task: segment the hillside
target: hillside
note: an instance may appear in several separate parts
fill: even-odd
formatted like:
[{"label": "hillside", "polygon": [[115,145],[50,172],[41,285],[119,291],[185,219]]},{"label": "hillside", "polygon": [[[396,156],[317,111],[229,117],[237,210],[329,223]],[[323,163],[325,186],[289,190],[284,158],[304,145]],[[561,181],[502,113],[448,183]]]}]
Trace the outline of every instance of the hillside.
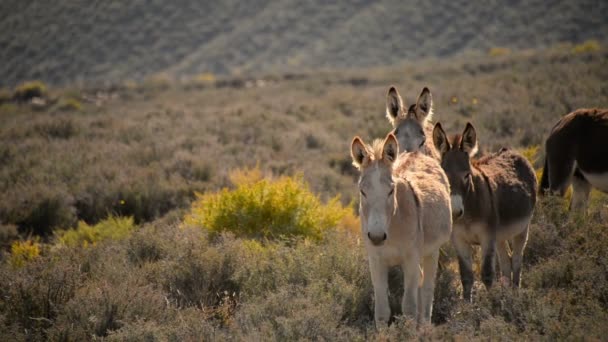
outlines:
[{"label": "hillside", "polygon": [[579,42],[589,39],[605,41],[608,30],[608,3],[604,1],[518,1],[505,5],[498,2],[438,1],[420,3],[413,1],[359,1],[328,4],[324,1],[226,1],[216,2],[186,1],[170,2],[155,0],[89,2],[85,1],[55,2],[4,0],[0,4],[0,85],[11,86],[28,79],[37,79],[56,84],[64,84],[76,81],[138,79],[157,73],[164,73],[170,77],[191,76],[205,72],[217,74],[243,74],[325,68],[350,68],[388,65],[407,60],[458,55],[468,51],[485,51],[494,47],[505,47],[515,50],[546,47],[561,42]]},{"label": "hillside", "polygon": [[[395,320],[390,327],[376,329],[373,320],[374,304],[368,262],[359,231],[357,174],[349,154],[352,137],[359,134],[366,141],[385,136],[391,127],[384,114],[388,86],[396,84],[406,104],[411,104],[424,86],[431,87],[435,117],[449,134],[460,132],[470,120],[476,127],[482,155],[506,145],[522,152],[538,170],[543,162],[543,141],[558,118],[574,109],[584,107],[605,107],[608,102],[608,49],[600,43],[564,44],[542,49],[427,58],[380,67],[302,72],[261,76],[233,75],[173,81],[167,76],[136,82],[125,80],[110,84],[29,85],[16,90],[35,89],[41,97],[12,96],[10,90],[0,92],[0,341],[199,341],[321,340],[332,341],[473,340],[603,340],[608,333],[608,226],[608,195],[592,191],[588,215],[569,215],[565,198],[541,197],[536,206],[525,255],[522,288],[516,290],[497,284],[488,290],[477,280],[471,304],[462,301],[456,253],[449,243],[442,247],[432,319],[434,326],[419,329],[398,314],[403,278],[397,269],[390,273],[390,300]],[[107,67],[118,78],[126,69]],[[88,71],[85,57],[78,67]],[[180,63],[166,63],[178,72]]]}]

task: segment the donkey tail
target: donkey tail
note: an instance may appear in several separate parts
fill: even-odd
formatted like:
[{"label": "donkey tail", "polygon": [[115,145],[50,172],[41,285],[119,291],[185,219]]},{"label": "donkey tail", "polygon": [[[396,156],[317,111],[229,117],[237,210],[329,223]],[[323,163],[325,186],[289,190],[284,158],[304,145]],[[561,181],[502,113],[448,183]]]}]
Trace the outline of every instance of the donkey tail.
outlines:
[{"label": "donkey tail", "polygon": [[539,195],[542,196],[546,194],[549,190],[550,187],[549,182],[549,169],[547,157],[545,157],[545,160],[541,178],[539,189]]}]

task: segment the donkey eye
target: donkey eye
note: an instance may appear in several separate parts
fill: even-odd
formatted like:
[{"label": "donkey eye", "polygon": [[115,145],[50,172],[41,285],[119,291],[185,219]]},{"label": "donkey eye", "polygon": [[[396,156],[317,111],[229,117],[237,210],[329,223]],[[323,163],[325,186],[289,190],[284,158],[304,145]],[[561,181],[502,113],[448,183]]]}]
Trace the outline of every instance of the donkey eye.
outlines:
[{"label": "donkey eye", "polygon": [[366,197],[366,195],[364,191],[362,190],[360,190],[361,195],[364,197]]},{"label": "donkey eye", "polygon": [[388,196],[391,196],[394,192],[394,188],[391,188],[390,192],[389,192]]}]

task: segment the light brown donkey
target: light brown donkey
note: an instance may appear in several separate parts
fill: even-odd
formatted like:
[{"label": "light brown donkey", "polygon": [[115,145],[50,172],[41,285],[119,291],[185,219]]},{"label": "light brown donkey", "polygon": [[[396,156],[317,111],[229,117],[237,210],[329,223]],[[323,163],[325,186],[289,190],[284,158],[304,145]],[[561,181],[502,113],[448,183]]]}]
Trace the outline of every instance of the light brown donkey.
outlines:
[{"label": "light brown donkey", "polygon": [[[506,149],[478,160],[471,160],[477,149],[476,131],[469,122],[462,135],[457,135],[449,141],[440,124],[436,123],[433,133],[434,143],[441,155],[441,164],[447,175],[451,186],[451,201],[454,223],[452,240],[458,256],[464,298],[470,301],[473,281],[471,244],[480,244],[482,249],[482,265],[481,274],[482,280],[488,288],[492,285],[494,278],[494,255],[497,248],[502,274],[517,288],[520,284],[523,253],[527,241],[529,226],[536,200],[537,182],[533,168],[525,158],[516,152]],[[509,240],[512,244],[512,256],[509,255]]]},{"label": "light brown donkey", "polygon": [[603,192],[608,192],[608,109],[580,109],[562,117],[554,127],[545,144],[546,154],[540,189],[540,194],[543,195],[547,192],[556,193],[563,196],[571,182],[573,186],[573,194],[570,206],[571,210],[586,209],[590,190],[592,186]]},{"label": "light brown donkey", "polygon": [[404,315],[414,318],[420,323],[430,322],[437,266],[440,246],[450,239],[452,223],[448,181],[441,167],[437,161],[418,152],[400,154],[395,136],[390,133],[384,141],[378,140],[371,146],[365,145],[359,137],[355,137],[351,146],[352,163],[361,171],[358,185],[360,192],[360,213],[362,233],[368,255],[375,302],[375,320],[377,328],[387,324],[390,317],[390,310],[388,298],[388,273],[390,266],[401,266],[404,277],[404,293],[402,301],[402,307]]},{"label": "light brown donkey", "polygon": [[403,101],[396,88],[393,85],[389,90],[387,96],[386,115],[394,128],[392,132],[396,137],[399,143],[400,150],[403,152],[409,152],[420,151],[426,155],[439,160],[440,156],[432,142],[432,135],[433,127],[432,123],[433,111],[433,105],[432,96],[430,90],[426,87],[424,87],[415,104],[411,105],[407,110],[404,106]]}]

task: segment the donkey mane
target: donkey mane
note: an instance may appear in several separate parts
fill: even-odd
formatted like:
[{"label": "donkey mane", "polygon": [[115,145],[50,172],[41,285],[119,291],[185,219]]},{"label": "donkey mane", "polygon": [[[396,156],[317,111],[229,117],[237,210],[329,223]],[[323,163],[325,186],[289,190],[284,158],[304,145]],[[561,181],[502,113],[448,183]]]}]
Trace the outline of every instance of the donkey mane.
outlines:
[{"label": "donkey mane", "polygon": [[370,156],[372,160],[381,160],[383,156],[384,139],[375,139],[372,143],[371,145],[367,145],[366,148],[370,153]]}]

